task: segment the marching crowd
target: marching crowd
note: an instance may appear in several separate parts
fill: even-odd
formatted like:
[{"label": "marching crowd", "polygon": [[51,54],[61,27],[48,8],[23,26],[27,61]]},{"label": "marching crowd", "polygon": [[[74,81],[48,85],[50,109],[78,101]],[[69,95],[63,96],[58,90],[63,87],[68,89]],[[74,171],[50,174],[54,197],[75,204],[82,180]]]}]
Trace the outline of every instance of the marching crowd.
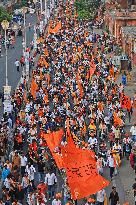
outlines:
[{"label": "marching crowd", "polygon": [[[113,65],[112,59],[107,58],[107,54],[113,53],[115,40],[108,33],[96,34],[93,30],[93,26],[91,32],[87,31],[90,25],[89,21],[78,21],[75,9],[72,2],[66,2],[66,5],[59,1],[59,6],[57,15],[52,15],[49,21],[48,32],[45,37],[44,33],[40,34],[37,47],[38,62],[32,71],[32,82],[29,90],[25,78],[19,87],[12,97],[12,101],[14,116],[12,114],[3,116],[3,123],[0,127],[1,166],[2,178],[2,197],[0,204],[11,205],[19,205],[27,203],[29,205],[40,205],[49,204],[56,205],[77,203],[77,201],[73,202],[70,196],[70,191],[66,183],[64,183],[61,173],[56,166],[43,135],[52,131],[56,131],[62,127],[66,130],[61,144],[65,144],[67,140],[67,128],[69,127],[75,142],[79,146],[84,149],[94,150],[96,156],[98,172],[103,175],[104,167],[109,167],[109,174],[111,182],[117,173],[121,163],[122,157],[130,158],[130,163],[135,172],[136,170],[136,150],[135,146],[136,134],[136,123],[130,129],[131,136],[125,129],[125,124],[126,116],[130,115],[130,121],[136,101],[127,99],[124,91],[125,87],[122,83],[118,85],[116,81],[119,72],[115,65]],[[106,195],[105,190],[101,190],[95,195],[95,200],[88,198],[84,204],[89,205],[93,204],[104,205]],[[116,187],[112,187],[112,191],[109,197],[111,205],[116,205],[120,202]],[[2,163],[5,149],[13,141],[13,149],[4,163]],[[52,31],[61,20],[61,29],[54,32]],[[122,104],[123,100],[126,104],[125,110]],[[59,146],[54,150],[59,152]]]}]

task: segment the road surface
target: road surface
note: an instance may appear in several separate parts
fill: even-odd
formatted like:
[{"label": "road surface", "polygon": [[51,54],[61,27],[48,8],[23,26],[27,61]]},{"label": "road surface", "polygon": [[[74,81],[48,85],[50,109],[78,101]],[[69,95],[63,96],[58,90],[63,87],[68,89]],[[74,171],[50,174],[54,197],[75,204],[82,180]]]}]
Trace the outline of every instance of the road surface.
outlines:
[{"label": "road surface", "polygon": [[[21,37],[17,37],[16,40],[15,49],[9,49],[8,52],[8,83],[12,88],[12,92],[15,89],[18,83],[21,76],[21,69],[20,72],[17,72],[16,68],[14,62],[15,64],[16,59],[20,59],[21,56],[23,51],[22,42],[23,38]],[[6,52],[2,53],[2,57],[0,59],[0,90],[2,91],[5,84],[5,53]],[[37,20],[36,15],[37,14],[33,14],[32,16],[29,14],[27,14],[26,17],[26,25],[27,27],[29,23],[34,24],[35,24]],[[29,46],[31,41],[33,40],[33,36],[34,32],[33,26],[32,28],[29,32],[29,28],[26,29],[27,42],[27,46]]]}]

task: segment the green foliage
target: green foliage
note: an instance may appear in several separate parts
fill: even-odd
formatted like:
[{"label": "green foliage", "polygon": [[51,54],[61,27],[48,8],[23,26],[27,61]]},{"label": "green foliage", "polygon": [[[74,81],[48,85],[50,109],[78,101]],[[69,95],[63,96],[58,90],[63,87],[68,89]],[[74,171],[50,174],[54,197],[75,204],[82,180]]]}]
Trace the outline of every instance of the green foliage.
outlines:
[{"label": "green foliage", "polygon": [[78,15],[79,19],[84,19],[82,20],[87,19],[88,19],[88,18],[90,14],[89,12],[83,9],[78,11]]},{"label": "green foliage", "polygon": [[98,8],[100,3],[100,0],[77,0],[75,1],[75,5],[78,15],[79,19],[93,19],[96,14]]},{"label": "green foliage", "polygon": [[27,6],[28,1],[26,0],[22,0],[21,3],[17,3],[13,5],[13,10],[19,9],[24,6]]},{"label": "green foliage", "polygon": [[22,6],[26,6],[27,4],[27,0],[22,0],[21,5]]},{"label": "green foliage", "polygon": [[0,22],[3,22],[1,21],[6,20],[11,21],[12,17],[3,7],[0,7]]}]

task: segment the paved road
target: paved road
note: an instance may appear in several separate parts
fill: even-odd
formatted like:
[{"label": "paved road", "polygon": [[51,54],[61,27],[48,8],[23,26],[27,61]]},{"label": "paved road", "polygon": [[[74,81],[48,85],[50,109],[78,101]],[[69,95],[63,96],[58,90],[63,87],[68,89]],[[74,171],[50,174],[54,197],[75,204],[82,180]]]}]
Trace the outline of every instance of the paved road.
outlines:
[{"label": "paved road", "polygon": [[[16,59],[19,59],[22,54],[22,49],[23,51],[22,44],[22,37],[17,37],[15,47],[15,49],[9,49],[8,52],[8,82],[11,87],[12,85],[12,92],[15,89],[19,81],[22,72],[19,73],[17,72],[14,64]],[[0,59],[0,90],[2,90],[4,85],[5,85],[5,55],[3,52],[3,56]],[[37,14],[33,14],[32,16],[29,14],[27,14],[26,19],[26,25],[27,27],[29,23],[34,24],[35,24],[37,20],[36,15]],[[33,38],[34,31],[33,26],[30,32],[28,28],[26,29],[27,37],[27,44],[29,47],[29,45]]]}]

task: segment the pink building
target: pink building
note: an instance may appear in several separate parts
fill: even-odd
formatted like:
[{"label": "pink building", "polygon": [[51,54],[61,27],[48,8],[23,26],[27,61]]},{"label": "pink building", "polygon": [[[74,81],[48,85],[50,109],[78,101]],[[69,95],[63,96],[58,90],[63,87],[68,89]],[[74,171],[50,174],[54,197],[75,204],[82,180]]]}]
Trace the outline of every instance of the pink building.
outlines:
[{"label": "pink building", "polygon": [[130,27],[126,26],[128,27],[122,27],[121,31],[121,35],[122,39],[121,38],[122,43],[122,47],[125,53],[128,55],[132,62],[132,66],[135,67],[136,67],[136,26],[134,27]]}]

